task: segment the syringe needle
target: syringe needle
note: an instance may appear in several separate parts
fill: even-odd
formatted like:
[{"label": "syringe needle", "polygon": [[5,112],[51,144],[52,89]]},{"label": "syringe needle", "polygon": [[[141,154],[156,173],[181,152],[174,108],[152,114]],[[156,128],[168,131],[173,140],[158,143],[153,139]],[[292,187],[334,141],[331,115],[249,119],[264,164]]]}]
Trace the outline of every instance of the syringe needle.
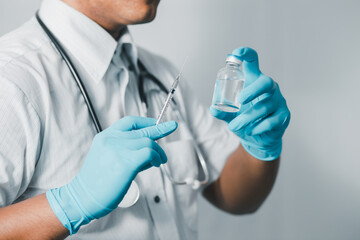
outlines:
[{"label": "syringe needle", "polygon": [[184,61],[180,71],[178,75],[179,78],[182,73],[185,65],[188,59],[188,57],[187,55]]},{"label": "syringe needle", "polygon": [[186,57],[181,68],[179,73],[176,77],[175,80],[172,85],[172,89],[176,88],[177,87],[180,80],[180,78],[182,74],[183,70],[188,58],[188,56],[186,56]]}]

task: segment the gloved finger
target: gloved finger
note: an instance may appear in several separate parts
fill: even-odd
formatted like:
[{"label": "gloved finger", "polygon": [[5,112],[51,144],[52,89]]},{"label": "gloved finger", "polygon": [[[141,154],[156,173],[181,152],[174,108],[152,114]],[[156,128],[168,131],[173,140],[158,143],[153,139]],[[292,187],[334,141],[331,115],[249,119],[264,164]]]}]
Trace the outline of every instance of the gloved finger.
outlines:
[{"label": "gloved finger", "polygon": [[224,121],[228,123],[234,119],[237,115],[239,113],[235,112],[224,112],[215,108],[214,109],[211,105],[210,108],[210,114],[216,118]]},{"label": "gloved finger", "polygon": [[252,101],[256,98],[260,96],[265,93],[272,94],[274,93],[277,87],[277,84],[269,77],[262,74],[261,75],[257,80],[247,87],[245,88],[240,92],[238,100],[240,104],[247,104],[247,103]]},{"label": "gloved finger", "polygon": [[143,168],[149,164],[150,164],[153,166],[159,167],[161,163],[161,158],[159,154],[153,149],[149,148],[142,148],[142,149],[135,152],[135,162],[136,160],[138,165],[139,163],[139,170],[143,169]]},{"label": "gloved finger", "polygon": [[145,128],[146,127],[152,126],[156,124],[156,119],[152,118],[141,117],[135,116],[127,116],[119,120],[108,128],[113,129],[121,131],[128,131]]},{"label": "gloved finger", "polygon": [[167,161],[167,157],[164,151],[160,146],[160,145],[150,138],[144,137],[145,138],[136,139],[132,139],[127,141],[133,142],[132,143],[130,147],[131,150],[139,150],[143,148],[150,148],[156,151],[159,155],[161,159],[161,163],[166,163]]},{"label": "gloved finger", "polygon": [[163,149],[153,140],[149,138],[145,137],[141,138],[129,139],[124,140],[117,138],[115,143],[115,138],[113,135],[112,139],[114,139],[114,141],[113,146],[117,148],[126,148],[121,151],[126,151],[130,150],[131,151],[135,151],[140,150],[144,148],[150,148],[156,151],[159,155],[161,159],[161,163],[166,163],[167,161],[167,157]]},{"label": "gloved finger", "polygon": [[[251,131],[248,132],[249,135],[255,135],[262,134],[266,132],[268,132],[276,130],[281,130],[285,131],[289,123],[290,119],[290,115],[286,113],[282,112],[280,113],[275,113],[259,122],[253,127]],[[280,137],[282,136],[277,136]]]},{"label": "gloved finger", "polygon": [[132,131],[133,132],[129,133],[129,137],[133,138],[137,138],[146,137],[155,140],[159,139],[168,135],[175,131],[177,127],[177,123],[174,121],[170,121],[162,123],[161,123],[157,125],[140,129]]},{"label": "gloved finger", "polygon": [[276,111],[276,105],[268,98],[267,98],[260,101],[255,104],[250,108],[242,113],[237,117],[230,122],[228,126],[231,131],[235,132],[247,126],[251,123],[253,123],[271,114]]},{"label": "gloved finger", "polygon": [[232,53],[232,54],[237,56],[242,62],[243,60],[243,70],[245,75],[246,81],[249,81],[245,85],[250,84],[254,81],[260,76],[261,72],[259,68],[258,54],[255,50],[248,47],[242,47],[235,49]]},{"label": "gloved finger", "polygon": [[144,171],[152,167],[153,167],[151,163],[147,163],[149,164],[145,164],[145,165],[140,167],[139,172]]}]

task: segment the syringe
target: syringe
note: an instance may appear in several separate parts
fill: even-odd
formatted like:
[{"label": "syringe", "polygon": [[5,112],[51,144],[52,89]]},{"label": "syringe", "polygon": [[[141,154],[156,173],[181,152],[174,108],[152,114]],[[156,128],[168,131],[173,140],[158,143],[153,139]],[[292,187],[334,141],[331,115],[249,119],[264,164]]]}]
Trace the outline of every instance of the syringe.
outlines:
[{"label": "syringe", "polygon": [[179,82],[183,69],[188,58],[187,56],[184,61],[183,65],[179,73],[175,79],[167,96],[166,100],[158,117],[156,124],[157,125],[159,124],[170,102],[174,95],[176,89],[179,83]]}]

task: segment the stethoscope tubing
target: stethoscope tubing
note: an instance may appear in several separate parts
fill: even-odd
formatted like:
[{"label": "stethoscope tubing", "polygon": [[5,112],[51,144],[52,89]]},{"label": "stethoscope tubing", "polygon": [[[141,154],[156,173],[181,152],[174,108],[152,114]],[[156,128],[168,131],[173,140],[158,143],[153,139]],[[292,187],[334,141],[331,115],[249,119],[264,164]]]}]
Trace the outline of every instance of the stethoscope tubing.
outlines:
[{"label": "stethoscope tubing", "polygon": [[88,108],[88,110],[93,122],[96,129],[97,133],[101,133],[102,129],[90,99],[89,98],[85,88],[83,85],[79,75],[76,70],[73,66],[74,66],[70,59],[59,43],[59,42],[49,29],[47,27],[41,19],[38,13],[39,12],[36,12],[36,16],[37,20],[43,29],[50,39],[52,43],[58,51],[64,61],[68,67],[72,75],[75,80],[80,91]]},{"label": "stethoscope tubing", "polygon": [[[66,64],[76,82],[79,89],[88,108],[89,113],[91,118],[93,122],[97,133],[101,133],[102,129],[90,99],[76,69],[57,39],[52,33],[41,19],[37,11],[36,13],[36,18],[42,28],[48,36]],[[165,166],[161,166],[161,168],[165,173],[172,184],[181,185],[187,184],[192,185],[194,189],[198,189],[200,185],[204,185],[208,183],[209,179],[209,174],[206,162],[201,150],[200,149],[192,134],[191,134],[194,147],[204,174],[204,179],[202,180],[195,179],[190,181],[186,180],[182,181],[175,180],[170,174],[168,170]],[[140,60],[138,64],[140,68],[139,81],[139,93],[141,101],[146,104],[146,108],[148,108],[148,103],[144,91],[144,78],[147,77],[151,79],[155,83],[159,86],[160,90],[167,94],[168,90],[154,75],[147,71],[145,67]],[[180,120],[185,122],[185,120],[177,107],[176,101],[173,98],[172,100],[177,110],[177,115]]]}]

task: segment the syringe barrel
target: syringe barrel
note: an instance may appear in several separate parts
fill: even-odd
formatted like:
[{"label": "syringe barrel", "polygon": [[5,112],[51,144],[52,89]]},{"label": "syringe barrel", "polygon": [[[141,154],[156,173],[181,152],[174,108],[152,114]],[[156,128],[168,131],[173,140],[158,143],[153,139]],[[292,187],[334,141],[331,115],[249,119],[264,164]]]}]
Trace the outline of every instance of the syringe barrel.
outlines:
[{"label": "syringe barrel", "polygon": [[170,103],[170,102],[173,97],[175,91],[174,87],[173,90],[172,88],[168,95],[164,105],[158,117],[156,124],[157,126],[160,123],[163,116],[167,108]]}]

